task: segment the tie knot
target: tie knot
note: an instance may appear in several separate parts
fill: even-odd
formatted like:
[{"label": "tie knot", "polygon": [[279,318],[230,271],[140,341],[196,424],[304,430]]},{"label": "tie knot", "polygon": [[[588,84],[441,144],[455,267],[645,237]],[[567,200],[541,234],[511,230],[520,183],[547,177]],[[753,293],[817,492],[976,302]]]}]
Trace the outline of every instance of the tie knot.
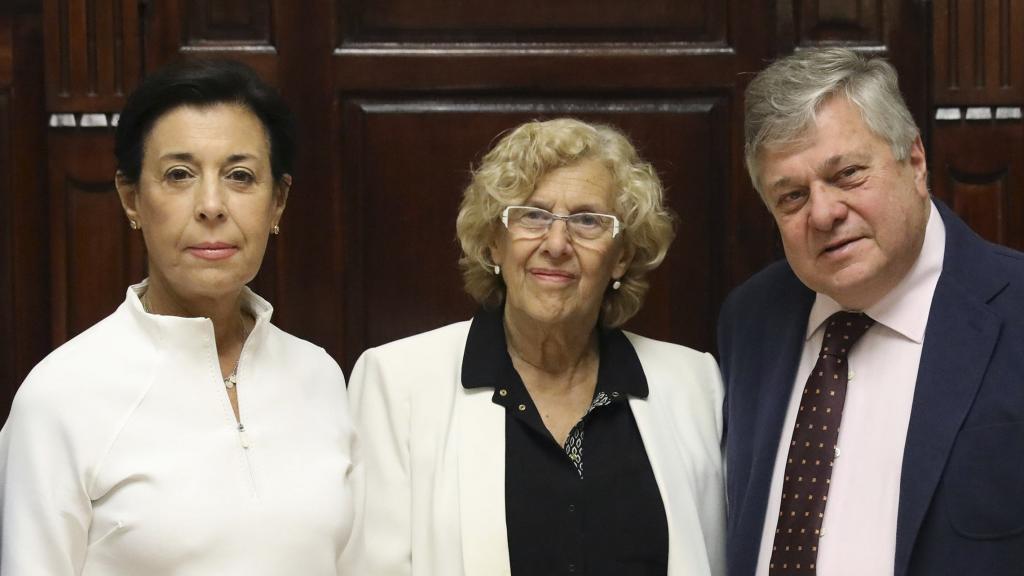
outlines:
[{"label": "tie knot", "polygon": [[845,358],[854,345],[874,323],[874,320],[865,314],[857,312],[840,311],[829,317],[825,324],[825,333],[822,344],[821,355],[824,356],[828,355]]}]

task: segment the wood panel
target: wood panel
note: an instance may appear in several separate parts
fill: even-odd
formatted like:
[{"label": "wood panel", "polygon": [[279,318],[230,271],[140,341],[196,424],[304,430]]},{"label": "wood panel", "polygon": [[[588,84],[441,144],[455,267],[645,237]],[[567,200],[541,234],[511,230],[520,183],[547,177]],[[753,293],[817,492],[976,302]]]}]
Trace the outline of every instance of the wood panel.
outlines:
[{"label": "wood panel", "polygon": [[[4,11],[0,11],[0,343],[14,342],[15,333],[12,302],[14,289],[14,277],[12,269],[13,249],[12,225],[14,217],[10,200],[13,194],[12,169],[12,139],[10,93],[13,83],[14,40],[13,35],[13,15]],[[12,350],[3,345],[0,349],[0,384],[13,381],[15,364]],[[7,390],[0,390],[0,401],[5,398]],[[4,405],[0,403],[0,413],[5,414]]]},{"label": "wood panel", "polygon": [[648,0],[640,10],[635,4],[613,0],[565,0],[549,3],[542,0],[454,2],[443,0],[337,0],[341,45],[373,43],[510,43],[518,45],[531,43],[688,42],[726,44],[726,3],[713,0]]},{"label": "wood panel", "polygon": [[245,46],[272,45],[271,36],[270,5],[269,0],[190,0],[188,14],[188,28],[186,45],[195,46]]},{"label": "wood panel", "polygon": [[141,234],[130,231],[113,184],[113,176],[116,168],[113,153],[113,133],[106,129],[53,130],[50,135],[50,214],[52,249],[51,292],[53,296],[53,313],[52,336],[54,343],[61,343],[110,314],[123,299],[127,286],[144,278],[144,258]]},{"label": "wood panel", "polygon": [[1024,2],[1017,0],[936,0],[934,4],[933,30],[934,76],[933,83],[934,103],[938,105],[982,105],[987,106],[1005,104],[1020,106],[1024,103]]},{"label": "wood panel", "polygon": [[143,14],[146,34],[142,41],[145,47],[144,70],[153,71],[170,62],[185,57],[214,57],[238,59],[253,67],[267,81],[276,86],[279,61],[276,43],[277,18],[279,13],[292,3],[279,0],[272,6],[268,0],[219,0],[212,2],[196,0],[153,0]]},{"label": "wood panel", "polygon": [[957,122],[937,122],[934,132],[935,138],[930,169],[933,193],[954,208],[972,228],[988,240],[1024,250],[1024,125],[1021,121],[971,122],[965,120]]},{"label": "wood panel", "polygon": [[0,87],[9,90],[13,83],[14,45],[13,15],[2,12],[0,12]]},{"label": "wood panel", "polygon": [[266,290],[275,307],[275,322],[287,330],[326,348],[336,358],[341,358],[344,320],[341,315],[343,242],[344,228],[340,227],[344,190],[340,187],[336,161],[339,142],[336,127],[335,94],[331,72],[333,41],[333,2],[290,2],[277,0],[272,7],[274,38],[281,63],[275,81],[292,110],[297,123],[298,145],[293,184],[288,206],[281,223],[282,233],[272,240],[273,251],[265,258],[261,276],[273,271]]},{"label": "wood panel", "polygon": [[795,5],[796,10],[798,42],[801,46],[842,43],[849,45],[884,45],[886,40],[883,35],[885,1],[881,0],[796,0]]},{"label": "wood panel", "polygon": [[49,40],[46,44],[46,99],[49,112],[116,112],[123,106],[125,95],[134,88],[138,80],[140,59],[137,2],[130,0],[43,0],[45,33]]},{"label": "wood panel", "polygon": [[1005,244],[1007,237],[1006,222],[1010,200],[1007,182],[1007,173],[1003,171],[987,174],[961,174],[951,168],[947,174],[948,190],[952,197],[954,209],[968,222],[974,230],[990,241]]},{"label": "wood panel", "polygon": [[476,306],[462,291],[454,224],[463,187],[469,182],[469,166],[477,161],[500,133],[530,119],[569,115],[592,121],[607,122],[621,127],[659,168],[668,191],[668,201],[681,215],[678,240],[665,264],[655,278],[647,309],[630,325],[648,335],[709,349],[723,282],[717,262],[722,255],[728,157],[728,106],[721,98],[682,97],[640,100],[451,98],[447,99],[352,99],[344,102],[345,122],[342,129],[346,152],[339,160],[346,172],[345,188],[353,191],[346,229],[349,248],[345,289],[348,331],[346,361],[368,347],[469,317]]},{"label": "wood panel", "polygon": [[[0,342],[13,343],[15,339],[15,330],[12,305],[14,288],[14,275],[12,270],[13,250],[12,225],[13,219],[12,204],[9,200],[12,196],[11,159],[11,116],[9,91],[10,77],[0,79],[5,85],[0,91]],[[0,382],[11,382],[14,378],[14,369],[15,365],[12,352],[6,345],[0,348]],[[2,58],[4,43],[3,33],[0,31],[0,61]],[[0,29],[9,28],[9,22],[0,17]],[[6,413],[4,407],[0,404],[0,413]],[[7,49],[12,46],[8,42]]]},{"label": "wood panel", "polygon": [[[642,9],[627,3],[609,1],[541,3],[530,11],[518,4],[490,1],[466,4],[395,0],[338,2],[336,8],[339,20],[335,42],[335,83],[339,90],[433,91],[448,89],[455,90],[572,91],[584,86],[590,89],[624,91],[704,89],[710,86],[731,88],[745,81],[740,75],[759,69],[770,55],[772,27],[755,24],[772,21],[775,13],[761,2],[750,6],[731,0],[724,2],[661,0],[645,3]],[[363,20],[402,21],[406,24],[391,24],[372,34],[364,31]],[[418,28],[412,30],[412,16],[397,16],[418,10]],[[521,14],[511,19],[494,15],[510,10]],[[415,33],[415,39],[402,36]]]},{"label": "wood panel", "polygon": [[5,415],[17,387],[30,370],[50,349],[48,271],[49,253],[44,162],[45,154],[45,120],[43,84],[43,52],[41,8],[33,2],[0,3],[0,120],[0,262],[0,416]]}]

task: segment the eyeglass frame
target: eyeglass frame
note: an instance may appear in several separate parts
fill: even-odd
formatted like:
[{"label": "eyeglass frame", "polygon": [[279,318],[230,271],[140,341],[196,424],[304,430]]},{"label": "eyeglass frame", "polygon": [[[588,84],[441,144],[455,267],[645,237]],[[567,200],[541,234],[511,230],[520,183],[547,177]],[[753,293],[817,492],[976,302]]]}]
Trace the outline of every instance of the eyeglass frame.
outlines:
[{"label": "eyeglass frame", "polygon": [[[541,211],[551,215],[553,219],[543,234],[548,234],[555,221],[561,221],[565,222],[567,231],[569,231],[569,219],[575,217],[583,215],[588,215],[611,218],[613,222],[611,239],[617,238],[623,227],[620,220],[616,215],[593,212],[581,212],[564,215],[559,215],[543,208],[535,206],[514,205],[504,207],[501,214],[501,220],[506,229],[509,230],[509,211],[512,209],[521,208]],[[570,233],[574,240],[579,240]]]}]

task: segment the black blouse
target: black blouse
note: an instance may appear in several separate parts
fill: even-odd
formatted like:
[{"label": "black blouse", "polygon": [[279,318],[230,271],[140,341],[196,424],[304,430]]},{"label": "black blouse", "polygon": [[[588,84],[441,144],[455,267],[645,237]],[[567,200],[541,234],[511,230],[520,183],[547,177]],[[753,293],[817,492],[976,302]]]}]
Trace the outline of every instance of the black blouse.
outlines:
[{"label": "black blouse", "polygon": [[506,442],[505,506],[512,575],[537,576],[560,574],[599,576],[663,576],[667,573],[668,531],[664,507],[644,445],[627,398],[647,399],[648,385],[639,360],[627,337],[619,330],[602,331],[599,336],[600,361],[594,398],[588,412],[572,429],[564,447],[557,443],[544,424],[509,356],[500,309],[479,311],[472,321],[462,367],[462,379],[464,388],[494,387],[493,401],[506,409]]}]

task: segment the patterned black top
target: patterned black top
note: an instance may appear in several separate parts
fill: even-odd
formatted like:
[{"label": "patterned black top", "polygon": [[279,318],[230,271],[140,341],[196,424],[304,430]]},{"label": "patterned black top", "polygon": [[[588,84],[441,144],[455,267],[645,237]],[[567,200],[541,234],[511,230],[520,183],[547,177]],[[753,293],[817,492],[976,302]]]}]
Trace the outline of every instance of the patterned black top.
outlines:
[{"label": "patterned black top", "polygon": [[471,325],[462,368],[462,381],[465,388],[494,387],[493,401],[506,409],[506,442],[505,507],[512,574],[516,576],[544,576],[554,574],[601,576],[663,576],[667,573],[668,531],[663,501],[627,398],[647,399],[648,387],[640,361],[625,335],[619,330],[603,331],[599,337],[600,364],[594,398],[588,411],[571,431],[564,446],[559,445],[544,424],[508,355],[501,310],[479,310]]}]

